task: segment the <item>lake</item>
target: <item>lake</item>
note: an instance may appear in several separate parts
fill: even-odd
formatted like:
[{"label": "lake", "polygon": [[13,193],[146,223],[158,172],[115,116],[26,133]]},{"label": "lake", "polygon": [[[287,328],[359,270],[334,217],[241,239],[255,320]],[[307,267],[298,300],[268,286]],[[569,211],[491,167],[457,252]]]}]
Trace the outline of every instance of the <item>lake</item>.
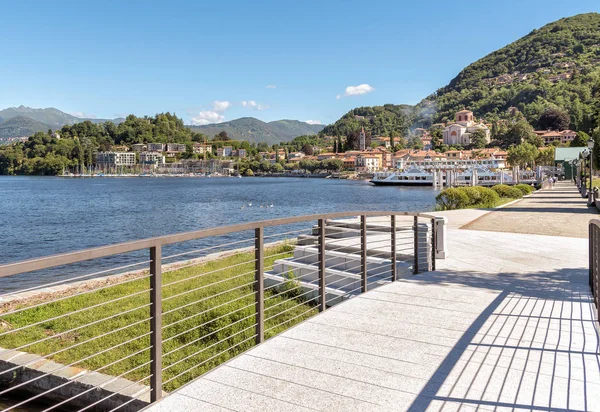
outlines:
[{"label": "lake", "polygon": [[[369,210],[430,211],[434,208],[436,191],[428,187],[375,187],[366,181],[308,178],[98,178],[18,177],[0,176],[0,214],[2,218],[2,236],[0,240],[0,264],[70,251],[156,236],[232,224],[320,213]],[[12,291],[44,283],[39,272],[0,280],[0,292]],[[49,273],[61,278],[73,276],[72,268]],[[105,265],[128,263],[128,259],[106,259]]]}]

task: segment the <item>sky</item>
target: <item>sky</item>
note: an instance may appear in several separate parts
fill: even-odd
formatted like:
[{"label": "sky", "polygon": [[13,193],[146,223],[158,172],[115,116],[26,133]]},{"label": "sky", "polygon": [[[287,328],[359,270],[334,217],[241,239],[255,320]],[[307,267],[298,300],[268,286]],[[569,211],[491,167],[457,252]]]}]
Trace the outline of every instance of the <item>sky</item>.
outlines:
[{"label": "sky", "polygon": [[80,117],[115,118],[132,113],[140,116],[169,111],[183,118],[186,124],[207,124],[251,116],[266,121],[293,119],[325,124],[332,123],[352,108],[390,103],[414,104],[445,85],[467,65],[552,21],[580,13],[600,12],[600,0],[519,0],[425,1],[385,0],[358,1],[350,0],[270,0],[212,1],[206,0],[136,1],[57,1],[0,0],[0,108],[23,105],[36,108],[54,107]]}]

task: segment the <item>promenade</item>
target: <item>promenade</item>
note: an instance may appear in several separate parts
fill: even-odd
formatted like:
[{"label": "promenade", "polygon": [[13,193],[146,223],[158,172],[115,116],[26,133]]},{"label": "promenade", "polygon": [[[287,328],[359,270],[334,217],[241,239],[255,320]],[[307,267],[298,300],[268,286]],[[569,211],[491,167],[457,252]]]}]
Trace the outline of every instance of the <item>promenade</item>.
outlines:
[{"label": "promenade", "polygon": [[568,184],[560,184],[552,191],[542,191],[507,208],[494,211],[470,210],[442,213],[448,217],[449,259],[438,261],[437,271],[414,276],[386,285],[333,307],[224,364],[147,409],[151,411],[201,410],[206,411],[489,411],[519,410],[550,411],[600,411],[600,345],[597,320],[588,284],[587,222],[593,215]]}]

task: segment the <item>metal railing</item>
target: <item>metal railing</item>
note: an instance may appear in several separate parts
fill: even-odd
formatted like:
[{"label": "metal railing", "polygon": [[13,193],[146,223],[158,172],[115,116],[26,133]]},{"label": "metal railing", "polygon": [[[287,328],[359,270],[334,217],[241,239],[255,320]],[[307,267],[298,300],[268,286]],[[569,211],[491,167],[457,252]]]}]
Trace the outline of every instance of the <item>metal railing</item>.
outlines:
[{"label": "metal railing", "polygon": [[592,219],[589,223],[589,283],[592,293],[593,298],[597,311],[597,319],[600,323],[600,253],[600,219]]},{"label": "metal railing", "polygon": [[[433,215],[398,212],[350,212],[288,218],[222,227],[153,238],[0,265],[0,278],[11,277],[18,285],[19,275],[30,272],[40,273],[41,285],[0,295],[0,397],[11,400],[4,412],[41,402],[40,410],[138,410],[234,356],[333,305],[399,278],[435,269],[437,224]],[[72,275],[57,281],[44,271],[50,269]],[[105,267],[107,257],[118,257],[119,266]],[[90,262],[98,262],[98,270],[85,274],[78,272],[95,265]]]}]

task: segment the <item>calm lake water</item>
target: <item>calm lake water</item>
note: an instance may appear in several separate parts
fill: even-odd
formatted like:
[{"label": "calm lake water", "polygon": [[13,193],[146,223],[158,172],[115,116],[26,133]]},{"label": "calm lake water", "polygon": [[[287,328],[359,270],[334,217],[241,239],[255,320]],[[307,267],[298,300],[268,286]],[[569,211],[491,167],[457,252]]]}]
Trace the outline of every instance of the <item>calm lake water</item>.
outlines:
[{"label": "calm lake water", "polygon": [[[2,235],[0,239],[0,264],[86,248],[180,232],[239,223],[319,213],[367,210],[429,211],[434,208],[436,191],[431,188],[376,187],[364,181],[294,178],[100,178],[89,179],[40,177],[0,177],[0,215],[2,219]],[[0,280],[0,292],[38,285],[49,279],[38,272]],[[75,275],[72,267],[50,272],[54,280]],[[132,258],[108,259],[100,265],[120,265],[130,262]],[[98,269],[99,265],[96,261],[90,268]],[[259,208],[272,203],[273,207]]]}]

